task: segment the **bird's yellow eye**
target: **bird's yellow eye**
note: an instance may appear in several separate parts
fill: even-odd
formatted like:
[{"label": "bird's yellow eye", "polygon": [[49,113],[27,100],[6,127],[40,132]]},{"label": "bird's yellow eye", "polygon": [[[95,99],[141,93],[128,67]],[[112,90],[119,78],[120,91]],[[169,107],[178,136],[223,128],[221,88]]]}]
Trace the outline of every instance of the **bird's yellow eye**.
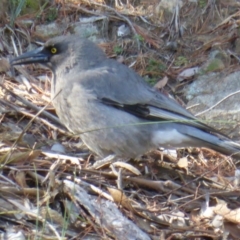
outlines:
[{"label": "bird's yellow eye", "polygon": [[51,48],[51,53],[54,54],[58,53],[57,52],[57,49],[54,47]]}]

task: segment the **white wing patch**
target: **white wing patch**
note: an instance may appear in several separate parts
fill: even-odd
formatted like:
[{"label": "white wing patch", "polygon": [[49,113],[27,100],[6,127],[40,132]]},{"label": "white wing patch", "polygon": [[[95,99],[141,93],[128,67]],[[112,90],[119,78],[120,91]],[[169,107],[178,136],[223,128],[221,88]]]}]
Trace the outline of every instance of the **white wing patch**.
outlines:
[{"label": "white wing patch", "polygon": [[152,140],[153,143],[158,147],[170,148],[173,147],[181,147],[187,146],[192,139],[189,137],[185,135],[180,133],[175,129],[170,129],[168,130],[161,131],[161,130],[158,131],[153,133]]}]

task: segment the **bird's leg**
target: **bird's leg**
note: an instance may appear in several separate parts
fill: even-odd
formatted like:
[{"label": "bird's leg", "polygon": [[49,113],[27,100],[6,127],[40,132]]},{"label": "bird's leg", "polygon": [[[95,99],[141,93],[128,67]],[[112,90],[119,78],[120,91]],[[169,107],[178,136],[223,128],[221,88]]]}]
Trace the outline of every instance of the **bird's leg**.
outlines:
[{"label": "bird's leg", "polygon": [[121,189],[122,191],[123,187],[122,176],[122,170],[124,169],[120,168],[118,172],[117,170],[114,165],[115,164],[111,164],[110,167],[111,168],[114,175],[116,175],[117,179],[117,185],[118,189]]}]

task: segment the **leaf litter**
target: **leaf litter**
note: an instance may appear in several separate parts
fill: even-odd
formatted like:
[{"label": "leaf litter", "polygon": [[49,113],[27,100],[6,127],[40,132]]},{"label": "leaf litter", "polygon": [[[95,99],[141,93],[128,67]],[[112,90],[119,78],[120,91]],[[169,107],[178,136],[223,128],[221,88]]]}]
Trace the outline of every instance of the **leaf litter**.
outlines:
[{"label": "leaf litter", "polygon": [[[136,161],[132,160],[127,163],[116,163],[112,166],[105,165],[96,170],[92,167],[96,159],[80,142],[79,137],[69,133],[56,116],[50,100],[50,84],[51,72],[40,66],[17,67],[16,71],[21,77],[14,76],[6,60],[13,53],[25,51],[30,39],[35,36],[34,29],[21,28],[20,19],[28,19],[28,14],[15,18],[16,29],[3,24],[0,46],[1,55],[0,120],[1,118],[0,133],[1,140],[0,147],[0,207],[1,211],[0,222],[3,233],[6,238],[23,239],[194,239],[239,239],[240,211],[239,199],[240,195],[238,162],[229,156],[224,156],[209,149],[189,148],[170,151],[154,150]],[[206,61],[208,51],[217,47],[230,51],[232,45],[237,38],[237,28],[240,22],[237,1],[225,2],[201,1],[197,4],[193,1],[183,1],[182,8],[175,13],[174,25],[172,15],[164,14],[156,1],[146,1],[132,3],[117,1],[115,6],[108,2],[76,1],[55,1],[50,7],[60,6],[58,15],[64,18],[81,13],[90,17],[107,15],[109,22],[114,21],[124,22],[133,31],[133,37],[100,44],[109,57],[121,57],[121,62],[130,66],[141,75],[150,79],[159,88],[163,88],[168,93],[175,95],[174,89],[180,84],[188,84],[181,79],[181,83],[175,80],[179,76],[185,76],[189,69],[194,69]],[[239,69],[238,59],[234,57],[223,71],[232,72]],[[60,142],[65,150],[60,153],[51,149],[55,142]],[[121,46],[120,56],[113,50],[116,45]],[[35,24],[44,21],[44,9],[42,15]],[[188,73],[186,78],[192,78],[192,73]],[[184,40],[179,37],[183,34]]]}]

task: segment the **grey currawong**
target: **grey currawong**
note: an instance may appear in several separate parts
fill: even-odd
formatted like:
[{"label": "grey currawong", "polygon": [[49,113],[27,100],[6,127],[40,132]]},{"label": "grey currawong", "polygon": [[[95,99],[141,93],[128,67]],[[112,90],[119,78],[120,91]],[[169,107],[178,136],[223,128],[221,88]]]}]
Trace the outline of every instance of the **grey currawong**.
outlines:
[{"label": "grey currawong", "polygon": [[101,157],[113,155],[125,158],[137,157],[157,147],[172,148],[192,146],[210,148],[227,155],[235,154],[235,156],[240,156],[240,146],[194,117],[193,115],[173,100],[147,85],[145,81],[136,73],[126,66],[112,59],[108,59],[103,51],[91,41],[73,35],[57,37],[49,40],[41,47],[11,60],[11,65],[35,63],[40,63],[46,65],[52,70],[54,75],[51,84],[51,95],[56,112],[63,124],[74,134],[79,134],[84,143],[94,152]]}]

